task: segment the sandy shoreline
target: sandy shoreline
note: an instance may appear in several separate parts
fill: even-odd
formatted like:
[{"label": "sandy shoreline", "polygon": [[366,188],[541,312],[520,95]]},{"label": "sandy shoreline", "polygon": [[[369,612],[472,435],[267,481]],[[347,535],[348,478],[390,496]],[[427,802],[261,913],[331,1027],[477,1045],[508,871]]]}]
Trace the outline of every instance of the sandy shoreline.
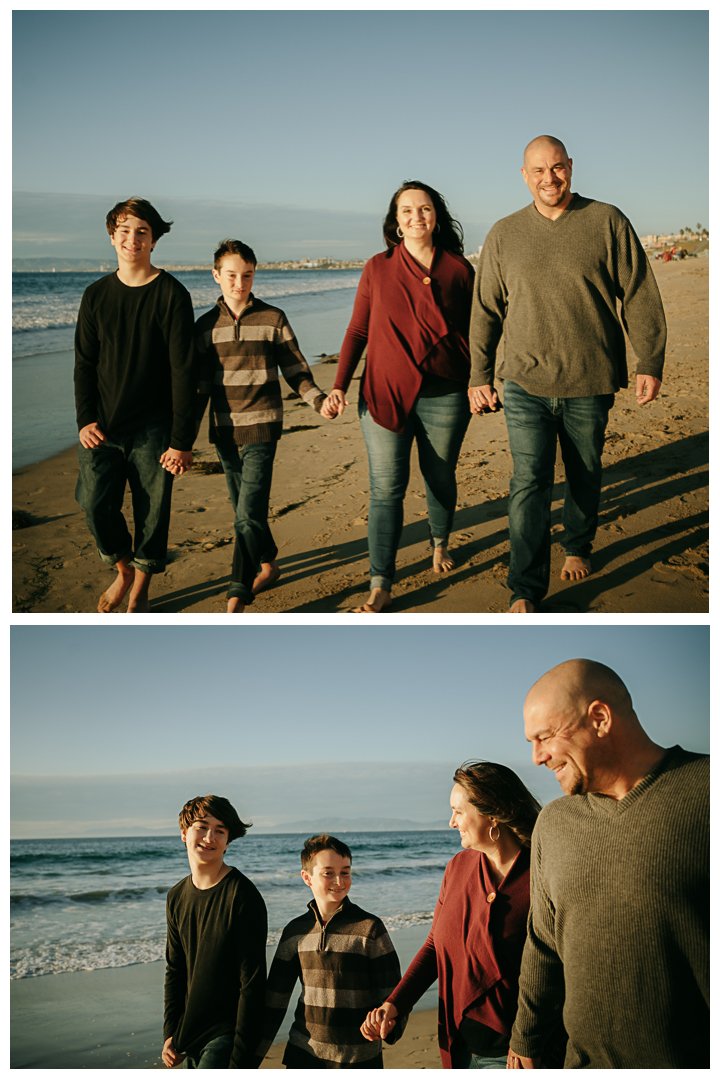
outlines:
[{"label": "sandy shoreline", "polygon": [[[611,414],[605,453],[604,489],[592,576],[582,583],[566,584],[558,581],[563,552],[553,544],[553,585],[542,610],[547,613],[707,612],[708,259],[653,265],[665,303],[669,332],[665,378],[659,400],[640,410],[631,390],[620,392]],[[349,394],[351,406],[343,418],[328,423],[298,401],[285,401],[285,431],[277,453],[270,517],[283,575],[275,587],[260,596],[245,614],[346,613],[367,597],[366,523],[369,493],[366,454],[356,415],[357,379]],[[459,503],[452,543],[457,566],[450,575],[438,577],[431,572],[422,481],[414,464],[408,491],[393,607],[394,614],[503,613],[510,597],[505,585],[508,560],[507,503],[511,463],[503,414],[472,420],[459,462]],[[37,465],[18,470],[13,479],[13,507],[30,525],[13,532],[13,611],[21,613],[92,613],[114,573],[101,565],[74,498],[77,453],[73,448]],[[223,475],[197,469],[175,481],[168,570],[153,582],[153,613],[223,614],[232,555],[232,517]],[[312,368],[317,382],[326,391],[333,385],[336,367],[328,363]],[[564,471],[557,465],[553,532],[560,533],[559,513]],[[197,448],[200,465],[217,460],[206,440],[207,420]]]},{"label": "sandy shoreline", "polygon": [[[164,961],[159,961],[122,967],[47,975],[10,981],[11,1037],[11,1068],[44,1069],[165,1069],[159,1057],[162,1049]],[[437,991],[434,986],[420,1000],[398,1045],[384,1048],[385,1068],[442,1068],[437,1041]],[[404,972],[428,933],[429,924],[394,930],[391,935],[401,963]],[[299,982],[278,1037],[260,1068],[281,1068],[284,1044],[291,1023],[300,986]],[[268,946],[267,961],[270,965],[276,946]]]}]

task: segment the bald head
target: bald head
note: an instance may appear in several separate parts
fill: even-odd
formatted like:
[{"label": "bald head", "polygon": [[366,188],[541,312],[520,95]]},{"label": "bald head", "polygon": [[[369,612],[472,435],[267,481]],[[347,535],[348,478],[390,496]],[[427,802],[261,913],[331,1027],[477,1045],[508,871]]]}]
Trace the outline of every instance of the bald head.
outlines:
[{"label": "bald head", "polygon": [[558,139],[552,136],[542,135],[533,139],[525,148],[523,163],[527,169],[529,158],[537,152],[541,152],[554,151],[562,156],[566,162],[569,160],[565,145]]},{"label": "bald head", "polygon": [[526,698],[526,710],[533,710],[539,707],[549,707],[570,721],[578,722],[587,715],[588,706],[595,701],[601,701],[620,715],[632,714],[632,700],[625,684],[614,671],[602,663],[585,659],[574,659],[563,663],[550,670],[533,685]]}]

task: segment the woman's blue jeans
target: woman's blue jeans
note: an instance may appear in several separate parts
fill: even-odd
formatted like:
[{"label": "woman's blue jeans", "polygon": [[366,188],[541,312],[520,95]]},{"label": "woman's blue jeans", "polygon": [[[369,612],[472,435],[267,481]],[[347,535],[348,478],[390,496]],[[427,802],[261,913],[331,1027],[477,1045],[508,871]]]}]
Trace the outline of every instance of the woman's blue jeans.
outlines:
[{"label": "woman's blue jeans", "polygon": [[418,397],[409,415],[403,433],[394,433],[373,421],[363,397],[359,402],[359,419],[368,454],[370,479],[370,501],[368,519],[368,540],[370,560],[370,587],[390,590],[394,579],[396,558],[403,525],[403,504],[410,473],[410,460],[413,441],[417,442],[419,464],[425,485],[431,539],[434,546],[446,546],[450,535],[457,498],[456,468],[461,446],[471,417],[466,389],[435,397]]},{"label": "woman's blue jeans", "polygon": [[534,396],[512,381],[505,381],[503,399],[513,465],[509,503],[510,565],[507,583],[512,592],[511,605],[520,598],[539,603],[547,593],[550,573],[550,522],[556,447],[559,438],[566,478],[562,520],[566,555],[588,558],[596,532],[602,485],[601,462],[609,411],[614,402],[614,394],[560,399]]},{"label": "woman's blue jeans", "polygon": [[253,603],[252,584],[262,562],[271,562],[276,558],[278,551],[268,524],[269,502],[277,441],[240,445],[215,444],[215,449],[224,470],[230,499],[235,515],[234,527],[235,539],[231,580],[227,595],[228,599],[238,597],[245,605]]}]

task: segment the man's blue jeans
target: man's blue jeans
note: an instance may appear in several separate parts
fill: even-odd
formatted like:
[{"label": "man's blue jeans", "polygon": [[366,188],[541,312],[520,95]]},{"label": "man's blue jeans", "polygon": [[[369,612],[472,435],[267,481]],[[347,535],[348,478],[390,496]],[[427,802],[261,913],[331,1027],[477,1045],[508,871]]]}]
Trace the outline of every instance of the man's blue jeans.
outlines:
[{"label": "man's blue jeans", "polygon": [[182,1068],[189,1069],[209,1068],[214,1069],[228,1069],[231,1057],[234,1041],[234,1034],[226,1034],[211,1040],[194,1056],[186,1056],[182,1064]]},{"label": "man's blue jeans", "polygon": [[368,520],[368,540],[370,560],[370,587],[390,590],[394,579],[396,556],[403,525],[403,504],[410,473],[410,460],[413,441],[417,441],[419,465],[425,484],[431,542],[436,546],[446,546],[449,540],[457,498],[456,467],[461,447],[471,415],[465,388],[440,396],[418,397],[409,415],[403,433],[395,433],[380,426],[372,419],[364,399],[359,400],[359,418],[368,453],[370,478],[370,500]]},{"label": "man's blue jeans", "polygon": [[278,552],[268,524],[269,502],[277,442],[249,443],[241,446],[216,443],[215,448],[224,470],[231,503],[235,514],[235,540],[231,581],[227,595],[228,599],[238,597],[245,605],[253,603],[252,585],[261,563],[274,561]]},{"label": "man's blue jeans", "polygon": [[596,531],[602,485],[601,460],[609,411],[614,402],[614,394],[587,397],[558,399],[531,395],[514,382],[505,381],[503,398],[513,464],[509,503],[510,565],[507,583],[512,592],[511,605],[520,598],[538,604],[548,592],[550,569],[550,519],[557,439],[560,443],[566,478],[563,512],[564,548],[567,556],[589,557]]},{"label": "man's blue jeans", "polygon": [[[173,475],[162,468],[159,459],[170,445],[170,429],[165,425],[154,425],[141,429],[121,440],[107,439],[95,449],[87,449],[79,444],[79,474],[76,489],[76,500],[84,511],[87,524],[96,542],[98,553],[103,562],[113,566],[122,558],[132,556],[131,566],[149,574],[165,571],[171,503]],[[130,485],[135,533],[134,544],[122,511],[126,483]]]}]

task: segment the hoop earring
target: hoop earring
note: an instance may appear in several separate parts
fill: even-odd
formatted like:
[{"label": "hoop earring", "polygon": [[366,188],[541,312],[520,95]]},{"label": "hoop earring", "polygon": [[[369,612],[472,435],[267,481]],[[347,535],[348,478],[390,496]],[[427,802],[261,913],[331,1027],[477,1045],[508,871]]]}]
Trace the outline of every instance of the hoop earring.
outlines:
[{"label": "hoop earring", "polygon": [[436,222],[436,225],[433,231],[434,234],[439,234],[441,230],[440,229],[439,222]]},{"label": "hoop earring", "polygon": [[398,226],[396,230],[398,237],[403,238],[404,235],[399,226]]},{"label": "hoop earring", "polygon": [[[489,835],[492,842],[496,842],[499,840],[500,836],[499,826],[492,826],[489,830]],[[496,829],[498,835],[495,837],[492,836],[493,829]]]}]

